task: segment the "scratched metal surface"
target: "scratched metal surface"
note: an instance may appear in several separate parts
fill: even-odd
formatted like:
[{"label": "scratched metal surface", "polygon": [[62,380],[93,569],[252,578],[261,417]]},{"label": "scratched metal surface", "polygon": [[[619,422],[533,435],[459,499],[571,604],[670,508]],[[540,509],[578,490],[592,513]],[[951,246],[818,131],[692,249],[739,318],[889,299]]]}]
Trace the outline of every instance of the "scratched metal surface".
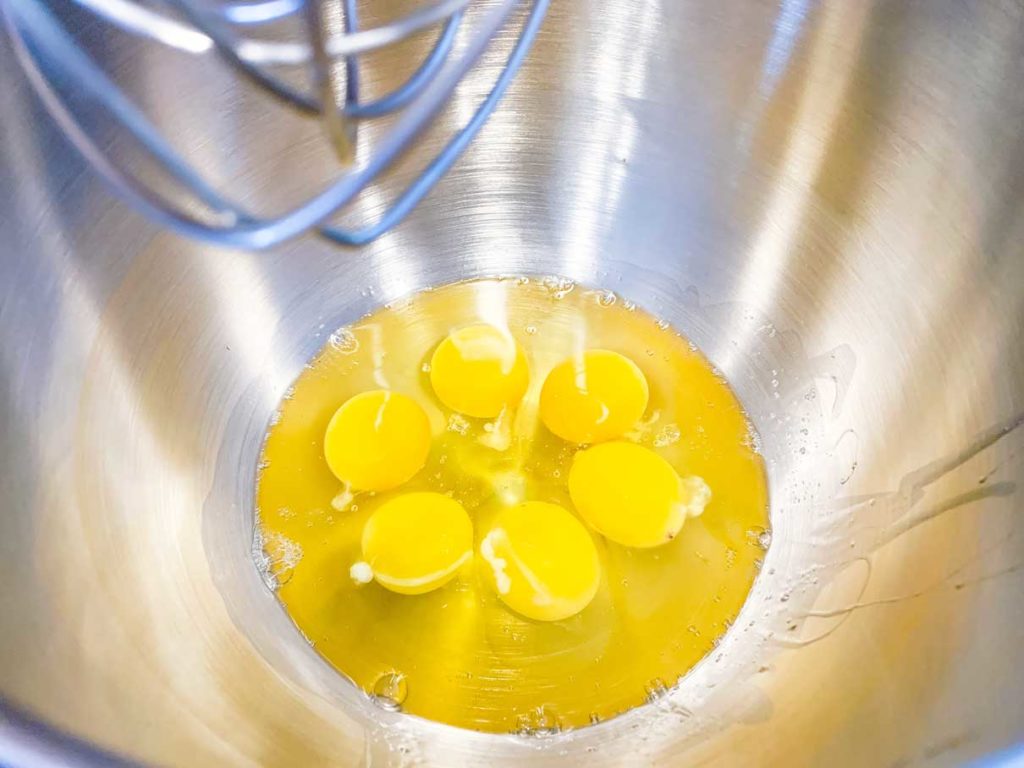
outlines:
[{"label": "scratched metal surface", "polygon": [[[95,746],[134,760],[172,765],[723,765],[942,766],[960,764],[1024,740],[1024,541],[1021,530],[1024,433],[1024,11],[1020,3],[976,0],[718,2],[564,0],[554,6],[532,57],[503,105],[452,175],[403,226],[368,249],[345,253],[311,238],[263,255],[220,252],[163,235],[107,197],[40,111],[0,43],[0,218],[0,698],[0,762],[90,761]],[[331,329],[395,296],[452,279],[498,272],[556,273],[612,289],[675,322],[732,379],[759,429],[771,473],[774,536],[760,579],[739,621],[713,655],[659,702],[597,727],[544,739],[495,738],[460,732],[375,710],[318,660],[264,589],[250,558],[251,487],[261,432],[279,396]],[[95,51],[211,176],[258,209],[292,202],[327,170],[317,127],[276,112],[212,61],[156,51],[84,23],[78,26]],[[486,83],[486,71],[464,88],[423,152],[465,116]],[[422,39],[398,54],[375,56],[367,79],[378,88],[395,80]],[[373,213],[423,155],[415,152],[381,191],[365,198],[360,213]]]}]

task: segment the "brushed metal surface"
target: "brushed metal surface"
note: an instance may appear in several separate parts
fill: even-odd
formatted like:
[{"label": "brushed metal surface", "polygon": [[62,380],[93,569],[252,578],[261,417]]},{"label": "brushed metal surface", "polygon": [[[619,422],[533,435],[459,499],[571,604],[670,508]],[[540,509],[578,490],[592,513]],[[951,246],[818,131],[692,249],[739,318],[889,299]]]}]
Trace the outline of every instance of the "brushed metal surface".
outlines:
[{"label": "brushed metal surface", "polygon": [[[0,762],[39,754],[88,760],[89,750],[56,738],[51,728],[135,760],[172,765],[695,765],[956,765],[1024,740],[1024,543],[1021,529],[1024,456],[1024,5],[992,0],[698,2],[565,0],[553,6],[534,52],[502,106],[454,171],[401,228],[356,253],[309,238],[264,255],[219,251],[164,235],[111,200],[46,119],[0,47],[0,262],[0,698]],[[556,273],[617,291],[679,325],[730,378],[758,426],[771,475],[774,539],[752,597],[723,644],[666,698],[605,724],[545,739],[497,738],[462,732],[376,710],[317,659],[264,588],[250,558],[252,484],[261,433],[282,392],[332,329],[391,298],[455,278],[513,272]],[[327,171],[315,125],[279,115],[215,63],[144,47],[83,19],[80,26],[98,54],[216,180],[242,188],[253,207],[286,203]],[[466,117],[479,94],[469,82],[430,143]],[[370,86],[398,82],[406,62],[375,56]],[[364,212],[380,211],[388,189],[363,201]],[[411,156],[392,181],[394,189],[416,168]]]}]

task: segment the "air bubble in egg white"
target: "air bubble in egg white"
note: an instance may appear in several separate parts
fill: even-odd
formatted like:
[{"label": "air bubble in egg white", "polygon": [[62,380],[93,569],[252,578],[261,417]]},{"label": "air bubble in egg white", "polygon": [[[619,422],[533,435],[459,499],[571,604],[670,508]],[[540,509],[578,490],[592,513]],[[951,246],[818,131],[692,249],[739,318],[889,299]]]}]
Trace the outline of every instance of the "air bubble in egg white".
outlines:
[{"label": "air bubble in egg white", "polygon": [[532,738],[542,738],[557,735],[563,728],[558,718],[543,705],[530,713],[519,716],[514,734],[521,737]]},{"label": "air bubble in egg white", "polygon": [[675,424],[666,424],[658,431],[654,438],[653,443],[655,447],[661,448],[669,446],[675,443],[680,439],[681,433],[679,427]]},{"label": "air bubble in egg white", "polygon": [[353,354],[359,350],[359,341],[351,330],[347,328],[341,328],[330,335],[329,342],[332,347],[341,353],[346,355]]},{"label": "air bubble in egg white", "polygon": [[659,678],[655,678],[648,683],[645,688],[645,697],[647,702],[652,703],[659,700],[667,694],[669,690],[668,686]]},{"label": "air bubble in egg white", "polygon": [[461,435],[466,435],[469,429],[470,425],[467,419],[459,414],[452,414],[448,421],[447,427],[448,431]]},{"label": "air bubble in egg white", "polygon": [[408,694],[408,685],[405,675],[397,671],[390,671],[379,676],[375,681],[371,690],[372,700],[379,706],[390,711],[399,711]]}]

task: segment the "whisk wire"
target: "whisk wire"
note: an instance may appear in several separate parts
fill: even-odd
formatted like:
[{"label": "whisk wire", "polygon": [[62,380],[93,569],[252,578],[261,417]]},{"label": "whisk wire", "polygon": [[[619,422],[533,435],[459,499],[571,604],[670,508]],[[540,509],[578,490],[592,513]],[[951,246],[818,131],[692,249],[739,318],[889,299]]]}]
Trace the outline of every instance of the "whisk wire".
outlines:
[{"label": "whisk wire", "polygon": [[[539,29],[550,0],[501,0],[481,16],[458,58],[450,57],[468,0],[443,0],[388,26],[359,31],[356,0],[342,0],[340,30],[324,24],[321,4],[329,0],[272,0],[251,6],[245,24],[258,24],[257,18],[278,20],[303,9],[307,16],[318,10],[321,14],[311,26],[306,54],[315,55],[319,97],[299,91],[253,63],[260,58],[242,53],[249,41],[234,38],[229,19],[244,14],[241,5],[222,6],[218,14],[209,13],[188,0],[169,0],[218,52],[243,74],[280,99],[306,113],[319,113],[330,138],[348,165],[334,182],[293,210],[272,218],[257,218],[213,189],[170,145],[152,123],[76,43],[41,0],[0,0],[4,22],[30,83],[70,141],[119,196],[157,222],[181,234],[223,246],[250,249],[268,248],[316,227],[333,242],[356,246],[372,241],[399,223],[453,165],[496,107],[520,67]],[[373,225],[350,229],[327,226],[326,221],[350,203],[408,148],[443,108],[448,99],[520,3],[531,7],[506,63],[473,115]],[[93,105],[106,109],[162,171],[208,210],[204,221],[119,165],[100,147],[63,99],[52,81],[57,78],[75,84]],[[358,51],[373,50],[403,30],[420,30],[444,8],[450,12],[431,51],[402,86],[375,100],[360,104]],[[360,161],[353,160],[350,131],[351,122],[400,111],[395,123]],[[75,0],[104,16],[126,0]],[[181,42],[164,28],[148,31],[147,36],[174,45]],[[337,50],[344,51],[344,93],[335,72]],[[117,25],[123,29],[147,23],[144,16]],[[177,23],[157,14],[160,23]]]}]

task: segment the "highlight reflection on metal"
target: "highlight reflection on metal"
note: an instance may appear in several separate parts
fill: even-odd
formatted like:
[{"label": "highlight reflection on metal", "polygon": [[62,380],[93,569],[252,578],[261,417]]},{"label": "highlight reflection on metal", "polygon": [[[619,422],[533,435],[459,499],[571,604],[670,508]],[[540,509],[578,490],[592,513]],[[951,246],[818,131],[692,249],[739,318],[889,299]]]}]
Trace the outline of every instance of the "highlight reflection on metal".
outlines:
[{"label": "highlight reflection on metal", "polygon": [[[226,246],[253,249],[268,248],[313,228],[340,244],[355,245],[369,243],[401,221],[452,166],[494,110],[528,53],[550,0],[502,0],[472,24],[464,24],[470,0],[442,0],[379,26],[359,31],[357,0],[268,0],[208,7],[189,0],[170,1],[184,21],[170,18],[128,0],[77,0],[78,4],[121,29],[195,55],[215,49],[238,73],[300,112],[320,115],[328,142],[345,168],[335,181],[294,209],[271,218],[259,218],[213,188],[171,145],[160,132],[78,44],[44,0],[3,0],[0,6],[19,61],[45,106],[83,156],[121,197],[159,223],[183,235]],[[489,47],[518,5],[530,9],[504,66],[473,114],[374,224],[354,229],[328,225],[328,219],[346,208],[402,154],[431,123],[463,79]],[[376,100],[360,100],[359,55],[387,47],[441,22],[444,26],[432,50],[402,85]],[[163,178],[157,182],[115,161],[88,127],[92,112],[106,110],[156,164]],[[238,36],[247,29],[286,22],[296,15],[305,18],[307,39],[301,42],[271,41]],[[354,155],[355,122],[402,112],[395,124],[360,154]],[[272,66],[310,64],[311,87],[294,87],[272,71]],[[76,91],[87,93],[91,102],[82,116],[68,105]],[[458,56],[451,55],[461,25],[466,35]],[[181,94],[167,93],[159,96],[171,100]],[[337,64],[344,57],[344,78]]]}]

